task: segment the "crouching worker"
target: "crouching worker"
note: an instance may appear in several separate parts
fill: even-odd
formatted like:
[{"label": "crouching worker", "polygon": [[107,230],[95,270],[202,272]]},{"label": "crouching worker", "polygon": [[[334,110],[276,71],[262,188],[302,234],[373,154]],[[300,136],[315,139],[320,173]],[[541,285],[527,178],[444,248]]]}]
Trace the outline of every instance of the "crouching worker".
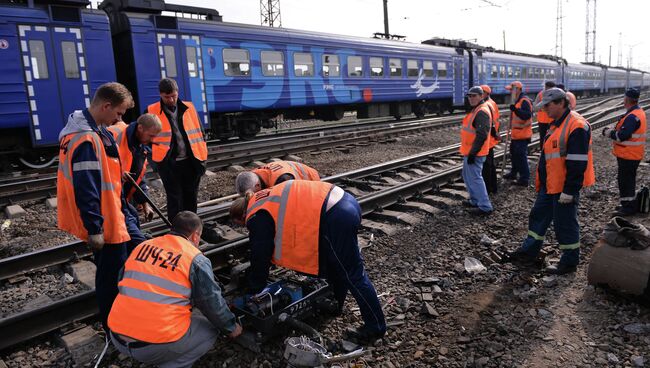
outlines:
[{"label": "crouching worker", "polygon": [[233,202],[230,211],[233,220],[248,227],[251,250],[248,282],[252,292],[257,293],[266,287],[271,263],[306,274],[325,278],[332,287],[341,313],[349,289],[359,306],[364,324],[349,336],[362,344],[369,344],[382,337],[386,331],[385,318],[375,290],[365,271],[357,240],[357,232],[360,225],[362,213],[358,203],[352,196],[333,184],[323,182],[290,180],[254,194],[250,192]]},{"label": "crouching worker", "polygon": [[314,169],[306,165],[297,162],[289,161],[276,161],[263,166],[248,172],[243,172],[238,175],[235,182],[236,190],[239,195],[243,195],[249,191],[256,192],[260,190],[272,187],[282,182],[289,180],[297,180],[320,181],[319,173]]},{"label": "crouching worker", "polygon": [[[193,363],[212,348],[220,332],[234,338],[243,332],[228,307],[214,278],[211,263],[198,248],[202,230],[202,220],[193,212],[181,211],[172,221],[172,230],[169,234],[146,241],[137,246],[126,261],[121,279],[118,285],[119,293],[107,318],[113,343],[120,352],[143,363],[156,365],[160,367],[191,367]],[[191,311],[193,307],[197,308],[201,313]]]}]

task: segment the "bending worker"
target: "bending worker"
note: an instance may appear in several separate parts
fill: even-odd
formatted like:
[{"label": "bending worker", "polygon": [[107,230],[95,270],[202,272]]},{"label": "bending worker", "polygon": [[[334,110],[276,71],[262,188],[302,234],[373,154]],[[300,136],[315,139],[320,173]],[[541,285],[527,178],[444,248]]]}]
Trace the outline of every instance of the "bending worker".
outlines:
[{"label": "bending worker", "polygon": [[542,107],[537,107],[542,100],[543,96],[543,92],[548,89],[556,86],[554,81],[546,81],[543,90],[538,93],[535,99],[534,104],[534,110],[536,111],[537,115],[538,131],[541,142],[546,135],[549,128],[549,124],[553,121],[546,113]]},{"label": "bending worker", "polygon": [[356,200],[348,193],[330,183],[310,181],[290,180],[256,193],[247,192],[245,196],[234,201],[229,212],[234,221],[243,224],[248,228],[251,251],[249,277],[249,286],[252,292],[257,293],[266,287],[271,263],[309,275],[324,277],[332,287],[341,312],[349,289],[359,306],[364,324],[350,336],[362,344],[374,342],[386,333],[386,325],[383,312],[375,290],[364,268],[357,241],[357,233],[361,220],[361,210]]},{"label": "bending worker", "polygon": [[[123,275],[119,283],[119,293],[110,312],[108,320],[112,342],[120,352],[141,362],[165,368],[189,367],[204,354],[212,348],[220,332],[233,338],[241,334],[242,329],[229,309],[215,280],[211,263],[197,248],[201,238],[202,222],[197,215],[187,210],[177,214],[172,223],[172,228],[169,234],[146,241],[135,248],[124,265]],[[201,313],[191,311],[193,307],[197,308]]]},{"label": "bending worker", "polygon": [[591,145],[591,129],[589,123],[575,111],[571,111],[565,92],[558,88],[551,88],[544,92],[541,104],[549,116],[554,120],[544,142],[537,170],[536,187],[538,194],[529,216],[528,235],[521,246],[511,256],[512,261],[528,265],[536,263],[537,256],[543,245],[546,232],[552,220],[554,225],[555,235],[563,254],[558,264],[547,267],[545,271],[550,274],[565,274],[575,271],[579,262],[580,240],[578,213],[579,192],[581,188],[593,185],[595,181]]},{"label": "bending worker", "polygon": [[490,136],[491,116],[490,109],[483,99],[483,89],[477,85],[469,89],[467,95],[470,104],[473,108],[465,117],[462,122],[460,152],[463,157],[463,161],[462,176],[470,197],[470,199],[462,203],[469,208],[470,213],[480,215],[488,215],[494,210],[489,199],[485,183],[482,176],[482,169],[489,151],[490,141]]},{"label": "bending worker", "polygon": [[497,178],[496,165],[494,161],[494,147],[500,142],[499,128],[500,130],[500,124],[499,120],[500,116],[500,112],[497,103],[490,97],[491,89],[488,85],[480,85],[484,93],[483,96],[485,102],[489,108],[492,118],[490,130],[490,138],[489,151],[482,169],[482,174],[488,194],[497,193],[498,187],[498,182]]},{"label": "bending worker", "polygon": [[638,100],[640,96],[640,92],[635,89],[628,89],[625,94],[624,101],[624,106],[628,112],[619,120],[614,129],[606,126],[602,131],[604,136],[613,140],[613,154],[617,157],[618,169],[617,179],[618,183],[620,198],[620,205],[614,214],[616,216],[626,216],[635,214],[638,210],[638,205],[636,199],[636,176],[638,167],[644,156],[646,136],[646,112],[638,106]]},{"label": "bending worker", "polygon": [[[146,193],[147,187],[143,179],[146,171],[146,158],[150,150],[150,145],[154,137],[158,135],[162,129],[161,121],[154,114],[143,114],[133,124],[115,124],[107,129],[112,133],[117,144],[123,173],[128,172]],[[132,202],[142,207],[145,221],[151,220],[154,213],[146,199],[135,189],[129,180],[123,177],[123,206],[129,210],[125,212],[127,228],[131,237],[129,244],[129,252],[145,239],[140,230],[140,225],[138,213]]]},{"label": "bending worker", "polygon": [[513,180],[516,185],[524,186],[528,186],[530,177],[530,172],[528,162],[528,146],[532,137],[532,103],[528,97],[523,92],[523,85],[520,81],[514,81],[505,88],[512,91],[514,99],[510,106],[511,116],[511,142],[510,151],[512,167],[511,172],[503,176],[504,178]]},{"label": "bending worker", "polygon": [[59,135],[60,147],[57,179],[58,217],[58,227],[87,243],[93,252],[96,266],[95,286],[100,318],[106,330],[106,320],[117,291],[117,276],[127,257],[127,244],[130,239],[125,222],[125,210],[122,206],[122,173],[117,145],[106,127],[120,120],[126,111],[134,105],[131,94],[124,85],[112,82],[101,85],[96,91],[89,108],[69,114],[68,122]]},{"label": "bending worker", "polygon": [[319,173],[314,169],[304,164],[292,161],[276,161],[250,171],[241,173],[236,177],[235,184],[236,190],[239,195],[243,195],[249,191],[256,192],[260,190],[272,187],[282,182],[289,180],[297,180],[320,181]]}]

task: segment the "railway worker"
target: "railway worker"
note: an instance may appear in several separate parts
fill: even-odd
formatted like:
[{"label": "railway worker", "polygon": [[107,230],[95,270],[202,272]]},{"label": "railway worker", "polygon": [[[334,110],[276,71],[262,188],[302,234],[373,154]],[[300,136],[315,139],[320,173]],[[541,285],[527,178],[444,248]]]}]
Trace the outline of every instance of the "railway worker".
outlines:
[{"label": "railway worker", "polygon": [[488,194],[496,193],[498,188],[498,183],[496,170],[496,166],[494,160],[494,148],[499,142],[500,138],[499,134],[500,124],[499,120],[500,114],[498,106],[494,100],[492,100],[490,96],[491,92],[491,88],[487,85],[480,85],[484,93],[484,100],[490,109],[492,118],[490,130],[490,140],[489,151],[482,169],[482,174]]},{"label": "railway worker", "polygon": [[463,157],[463,165],[462,174],[470,199],[462,203],[467,207],[470,207],[469,212],[476,215],[489,215],[493,210],[482,174],[482,169],[489,151],[490,141],[490,130],[492,118],[489,106],[483,99],[483,89],[479,86],[474,86],[469,89],[467,93],[467,97],[472,109],[463,119],[461,131],[461,141],[460,152]]},{"label": "railway worker", "polygon": [[[150,114],[143,114],[133,123],[128,125],[123,122],[119,122],[107,128],[117,142],[123,174],[128,172],[146,193],[147,187],[143,179],[146,171],[146,158],[150,151],[151,141],[162,131],[162,124],[156,115]],[[150,221],[153,217],[154,212],[144,196],[139,193],[124,176],[123,181],[123,205],[128,209],[126,213],[126,223],[131,239],[129,243],[129,253],[133,248],[146,239],[141,233],[138,212],[131,202],[142,207],[145,221]]]},{"label": "railway worker", "polygon": [[249,289],[256,293],[266,287],[271,263],[309,275],[324,277],[332,287],[341,313],[349,289],[359,306],[364,325],[356,330],[350,337],[361,343],[371,343],[385,335],[386,327],[384,315],[375,290],[364,268],[357,241],[357,234],[362,215],[361,208],[353,196],[333,184],[325,182],[290,180],[256,193],[249,192],[234,201],[230,209],[230,214],[234,222],[246,225],[249,231],[250,249]]},{"label": "railway worker", "polygon": [[630,88],[626,91],[624,99],[624,106],[627,110],[626,114],[620,119],[614,128],[606,127],[601,131],[604,136],[613,140],[613,154],[616,156],[618,164],[618,173],[617,178],[620,197],[620,205],[614,213],[615,216],[626,216],[635,214],[638,210],[636,198],[636,179],[637,169],[644,156],[646,136],[646,114],[644,110],[639,107],[638,102],[640,95],[639,90]]},{"label": "railway worker", "polygon": [[152,159],[155,163],[166,192],[168,217],[172,220],[178,212],[185,211],[197,212],[197,196],[201,177],[205,172],[205,163],[207,159],[207,145],[204,138],[202,125],[193,104],[178,98],[178,86],[175,80],[168,78],[162,78],[158,85],[160,97],[159,101],[148,106],[146,113],[156,114],[162,123],[162,132],[153,138],[152,151]]},{"label": "railway worker", "polygon": [[105,128],[120,120],[127,109],[133,107],[133,100],[130,92],[121,84],[112,82],[101,85],[96,91],[89,108],[75,111],[69,117],[66,125],[59,135],[60,144],[57,193],[58,203],[58,227],[85,242],[93,250],[96,267],[95,286],[100,318],[106,328],[106,320],[117,291],[117,275],[127,256],[127,243],[130,239],[125,222],[125,210],[122,206],[122,176],[118,148],[111,134]]},{"label": "railway worker", "polygon": [[535,264],[538,253],[543,245],[545,234],[552,220],[556,237],[563,254],[558,264],[547,267],[545,271],[550,274],[563,274],[574,272],[579,262],[580,242],[578,215],[578,202],[580,188],[594,185],[595,179],[591,146],[591,132],[589,123],[580,115],[569,108],[569,102],[564,91],[558,88],[550,88],[544,92],[541,104],[553,121],[544,143],[537,170],[536,187],[538,194],[529,216],[528,234],[519,249],[511,254],[512,261],[529,265]]},{"label": "railway worker", "polygon": [[304,164],[291,161],[276,161],[250,171],[238,174],[235,181],[236,190],[239,195],[244,195],[247,191],[257,192],[263,189],[269,188],[282,182],[289,180],[297,180],[320,181],[319,173],[314,169]]},{"label": "railway worker", "polygon": [[555,82],[551,81],[546,81],[544,85],[544,89],[538,93],[533,103],[534,109],[537,115],[538,131],[540,139],[540,142],[542,142],[549,128],[549,124],[553,121],[542,108],[537,107],[540,103],[542,99],[544,90],[555,87]]},{"label": "railway worker", "polygon": [[[221,294],[220,287],[215,280],[210,260],[197,248],[201,238],[202,221],[195,213],[183,211],[177,214],[172,222],[172,228],[169,234],[148,240],[138,246],[126,261],[119,283],[119,291],[108,318],[112,342],[120,352],[143,363],[166,367],[191,367],[193,363],[213,347],[217,337],[221,332],[234,339],[243,331]],[[191,311],[194,306],[200,313]]]},{"label": "railway worker", "polygon": [[571,92],[566,90],[564,84],[559,84],[556,86],[564,91],[565,91],[567,98],[569,102],[569,106],[571,110],[575,110],[577,105],[577,100],[575,95]]},{"label": "railway worker", "polygon": [[530,177],[530,172],[528,162],[528,146],[532,137],[532,103],[528,97],[523,93],[523,85],[520,81],[515,81],[506,87],[507,90],[511,90],[513,94],[514,100],[509,106],[511,113],[511,142],[510,151],[512,167],[510,172],[503,176],[504,178],[513,180],[515,185],[528,186]]}]

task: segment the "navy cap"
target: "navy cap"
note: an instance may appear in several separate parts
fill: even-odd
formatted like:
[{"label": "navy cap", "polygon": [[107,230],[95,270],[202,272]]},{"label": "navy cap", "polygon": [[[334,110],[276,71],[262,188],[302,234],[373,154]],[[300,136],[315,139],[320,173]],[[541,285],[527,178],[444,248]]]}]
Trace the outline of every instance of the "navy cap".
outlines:
[{"label": "navy cap", "polygon": [[639,99],[640,95],[640,91],[636,89],[632,88],[630,88],[625,92],[625,96],[634,99]]},{"label": "navy cap", "polygon": [[480,86],[473,86],[468,90],[467,95],[474,94],[479,95],[483,95],[484,91],[483,90]]}]

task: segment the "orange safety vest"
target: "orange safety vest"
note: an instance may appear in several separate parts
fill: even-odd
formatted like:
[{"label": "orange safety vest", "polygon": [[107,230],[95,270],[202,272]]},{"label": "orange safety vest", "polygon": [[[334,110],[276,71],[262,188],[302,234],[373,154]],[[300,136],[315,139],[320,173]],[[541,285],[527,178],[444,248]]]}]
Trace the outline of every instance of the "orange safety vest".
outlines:
[{"label": "orange safety vest", "polygon": [[311,275],[318,275],[319,269],[319,234],[321,211],[324,203],[334,184],[317,181],[310,181],[290,180],[281,183],[271,188],[258,191],[249,201],[246,214],[246,221],[260,210],[264,210],[272,216],[275,226],[274,250],[272,261],[276,265]]},{"label": "orange safety vest", "polygon": [[[532,118],[525,120],[520,119],[514,112],[511,112],[512,124],[511,129],[511,138],[514,140],[526,140],[532,138]],[[515,105],[515,108],[520,109],[524,101],[526,101],[530,104],[532,109],[532,103],[528,97],[524,96],[519,99]]]},{"label": "orange safety vest", "polygon": [[499,131],[500,127],[500,121],[499,123],[500,114],[498,106],[496,102],[489,97],[486,101],[491,112],[492,119],[492,123],[494,127],[498,137],[491,136],[490,144],[489,147],[490,149],[494,147],[499,143],[500,139]]},{"label": "orange safety vest", "polygon": [[[461,133],[461,145],[459,150],[462,156],[468,156],[476,136],[476,131],[472,124],[477,113],[481,111],[485,112],[492,121],[492,116],[488,104],[484,103],[480,103],[469,113],[465,117],[462,122]],[[487,138],[477,155],[478,156],[486,156],[489,151],[491,139],[491,134],[488,132]]]},{"label": "orange safety vest", "polygon": [[[567,158],[577,161],[587,161],[587,168],[584,174],[583,187],[592,186],[595,182],[595,176],[593,164],[593,158],[591,146],[592,142],[590,137],[588,154],[584,155],[574,154],[567,154],[568,149],[567,145],[570,134],[576,129],[581,129],[590,130],[591,128],[588,122],[580,115],[576,111],[571,111],[563,123],[559,126],[552,125],[545,141],[542,154],[545,155],[547,177],[546,178],[546,190],[547,194],[553,194],[562,193],[566,177],[566,162]],[[541,186],[538,170],[536,178],[536,190],[539,192]]]},{"label": "orange safety vest", "polygon": [[268,164],[256,169],[252,170],[252,172],[258,175],[266,188],[268,188],[278,184],[277,179],[284,174],[291,174],[297,180],[320,181],[320,176],[316,170],[306,165],[297,162],[289,161],[277,161]]},{"label": "orange safety vest", "polygon": [[167,234],[141,243],[132,252],[125,264],[123,278],[118,284],[119,292],[112,306],[108,319],[108,326],[115,333],[149,343],[167,343],[177,341],[186,334],[191,322],[191,294],[192,286],[189,276],[192,263],[195,257],[202,252],[189,241],[180,235]]},{"label": "orange safety vest", "polygon": [[[553,122],[553,119],[549,117],[545,110],[542,107],[537,113],[537,120],[538,124],[549,124]],[[543,92],[545,91],[540,91],[537,96],[536,100],[537,100],[541,101],[543,97]]]},{"label": "orange safety vest", "polygon": [[[133,155],[128,144],[128,137],[126,132],[128,125],[116,123],[108,128],[108,130],[114,137],[117,145],[122,166],[122,173],[126,172],[130,172],[133,162]],[[144,160],[142,168],[140,172],[135,174],[138,176],[133,179],[140,184],[146,172],[147,160]],[[129,192],[124,194],[127,201],[130,201],[136,190],[133,186]]]},{"label": "orange safety vest", "polygon": [[642,160],[644,156],[646,136],[646,112],[639,108],[631,111],[618,121],[616,128],[617,132],[621,128],[626,118],[630,115],[634,115],[639,119],[640,123],[639,127],[632,135],[630,139],[621,142],[617,141],[613,141],[613,154],[618,158],[630,160]]},{"label": "orange safety vest", "polygon": [[[188,138],[192,153],[197,160],[203,161],[207,160],[207,145],[205,141],[199,119],[196,111],[192,103],[183,101],[187,108],[182,117],[183,126]],[[148,106],[147,112],[158,116],[162,124],[162,131],[153,139],[152,146],[152,158],[154,162],[160,162],[164,160],[171,146],[172,134],[172,129],[169,121],[162,108],[160,101]]]},{"label": "orange safety vest", "polygon": [[[58,204],[57,209],[58,227],[80,239],[87,242],[88,238],[88,233],[83,223],[75,197],[73,183],[73,172],[78,170],[99,169],[101,174],[100,208],[103,219],[103,231],[104,239],[107,244],[116,244],[130,240],[121,206],[121,196],[122,188],[120,159],[107,156],[102,142],[99,136],[94,131],[84,131],[64,136],[60,143],[59,162],[57,176],[57,192]],[[72,161],[73,155],[78,146],[86,142],[91,142],[98,161],[77,162],[73,166]]]}]

